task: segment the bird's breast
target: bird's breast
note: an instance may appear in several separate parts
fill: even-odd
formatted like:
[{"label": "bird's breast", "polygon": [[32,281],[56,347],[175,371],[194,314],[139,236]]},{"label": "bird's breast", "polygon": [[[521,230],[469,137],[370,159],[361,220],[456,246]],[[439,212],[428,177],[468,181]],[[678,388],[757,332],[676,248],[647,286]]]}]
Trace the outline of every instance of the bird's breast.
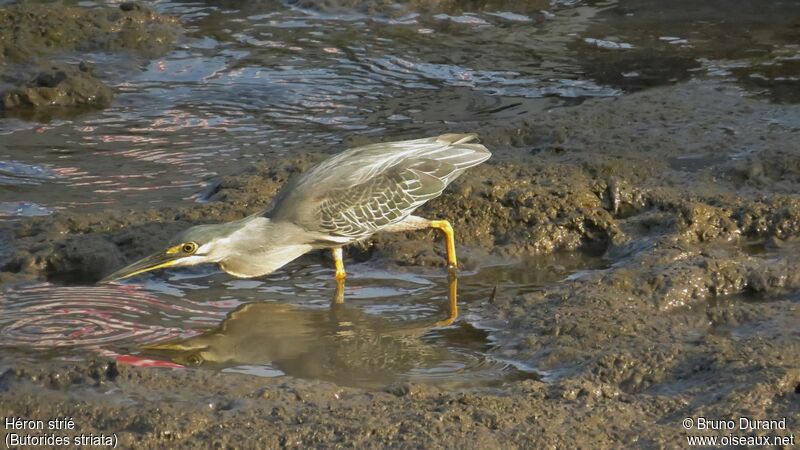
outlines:
[{"label": "bird's breast", "polygon": [[227,273],[236,277],[243,278],[249,278],[261,276],[271,273],[287,264],[302,255],[312,250],[313,246],[306,244],[300,245],[290,245],[277,247],[261,250],[254,250],[249,253],[245,253],[233,256],[229,256],[219,262],[220,268]]}]

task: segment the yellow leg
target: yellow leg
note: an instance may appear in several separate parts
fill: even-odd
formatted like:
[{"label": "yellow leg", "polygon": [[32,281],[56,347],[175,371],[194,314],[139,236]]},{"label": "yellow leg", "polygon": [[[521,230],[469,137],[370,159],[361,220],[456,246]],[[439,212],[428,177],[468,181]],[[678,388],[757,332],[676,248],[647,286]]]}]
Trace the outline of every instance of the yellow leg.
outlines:
[{"label": "yellow leg", "polygon": [[457,261],[455,247],[454,231],[448,220],[434,220],[429,223],[431,227],[441,230],[444,235],[445,235],[447,248],[447,254],[448,266],[452,268],[457,268]]},{"label": "yellow leg", "polygon": [[336,290],[331,304],[344,304],[344,287],[346,275],[343,262],[343,252],[341,247],[337,247],[332,249],[336,272],[335,276],[337,285],[336,286]]},{"label": "yellow leg", "polygon": [[336,289],[334,295],[332,299],[332,305],[337,305],[344,304],[344,292],[345,282],[344,278],[336,280]]},{"label": "yellow leg", "polygon": [[343,259],[343,252],[341,247],[337,247],[332,249],[336,272],[335,276],[337,281],[346,279],[346,273],[344,268]]},{"label": "yellow leg", "polygon": [[449,313],[448,318],[435,323],[435,326],[443,327],[451,325],[456,320],[458,316],[457,293],[457,277],[455,271],[451,270],[449,273],[448,282],[448,287]]}]

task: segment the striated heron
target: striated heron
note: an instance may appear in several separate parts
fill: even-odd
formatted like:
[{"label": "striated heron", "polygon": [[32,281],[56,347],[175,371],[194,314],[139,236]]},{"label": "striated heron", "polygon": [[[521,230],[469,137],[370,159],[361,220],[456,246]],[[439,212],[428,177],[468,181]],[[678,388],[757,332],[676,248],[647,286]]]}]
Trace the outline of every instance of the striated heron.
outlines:
[{"label": "striated heron", "polygon": [[374,144],[347,150],[322,162],[286,184],[266,210],[229,223],[194,226],[176,236],[166,248],[109,275],[102,281],[115,281],[160,268],[215,263],[230,275],[247,278],[268,274],[314,249],[332,249],[339,287],[346,276],[342,258],[342,246],[367,238],[379,231],[396,232],[432,228],[440,229],[446,237],[448,265],[454,269],[457,264],[452,225],[446,220],[430,220],[412,215],[415,209],[441,194],[447,185],[469,168],[480,164],[492,155],[484,146],[475,142],[477,134],[445,134],[438,137]]}]

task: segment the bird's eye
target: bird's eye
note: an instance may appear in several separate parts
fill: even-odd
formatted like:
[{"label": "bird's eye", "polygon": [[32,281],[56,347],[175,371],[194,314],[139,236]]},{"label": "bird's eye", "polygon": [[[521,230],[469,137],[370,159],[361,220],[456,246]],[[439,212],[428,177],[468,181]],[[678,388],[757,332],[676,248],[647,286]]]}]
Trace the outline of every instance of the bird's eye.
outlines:
[{"label": "bird's eye", "polygon": [[196,252],[198,248],[197,244],[193,242],[187,242],[189,243],[184,243],[181,248],[182,252],[186,254],[192,254]]}]

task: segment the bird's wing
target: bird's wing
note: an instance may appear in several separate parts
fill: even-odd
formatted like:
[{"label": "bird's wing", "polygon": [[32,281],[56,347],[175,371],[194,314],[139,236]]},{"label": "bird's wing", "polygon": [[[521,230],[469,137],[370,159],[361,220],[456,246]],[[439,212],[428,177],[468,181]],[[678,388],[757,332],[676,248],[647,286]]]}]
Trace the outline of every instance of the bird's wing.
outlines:
[{"label": "bird's wing", "polygon": [[366,237],[383,227],[400,221],[425,202],[440,195],[446,186],[465,170],[488,159],[491,155],[484,146],[470,142],[476,139],[476,135],[455,135],[451,134],[431,138],[369,145],[346,151],[323,162],[287,185],[278,195],[268,213],[271,219],[290,221],[308,230],[347,240]]}]

